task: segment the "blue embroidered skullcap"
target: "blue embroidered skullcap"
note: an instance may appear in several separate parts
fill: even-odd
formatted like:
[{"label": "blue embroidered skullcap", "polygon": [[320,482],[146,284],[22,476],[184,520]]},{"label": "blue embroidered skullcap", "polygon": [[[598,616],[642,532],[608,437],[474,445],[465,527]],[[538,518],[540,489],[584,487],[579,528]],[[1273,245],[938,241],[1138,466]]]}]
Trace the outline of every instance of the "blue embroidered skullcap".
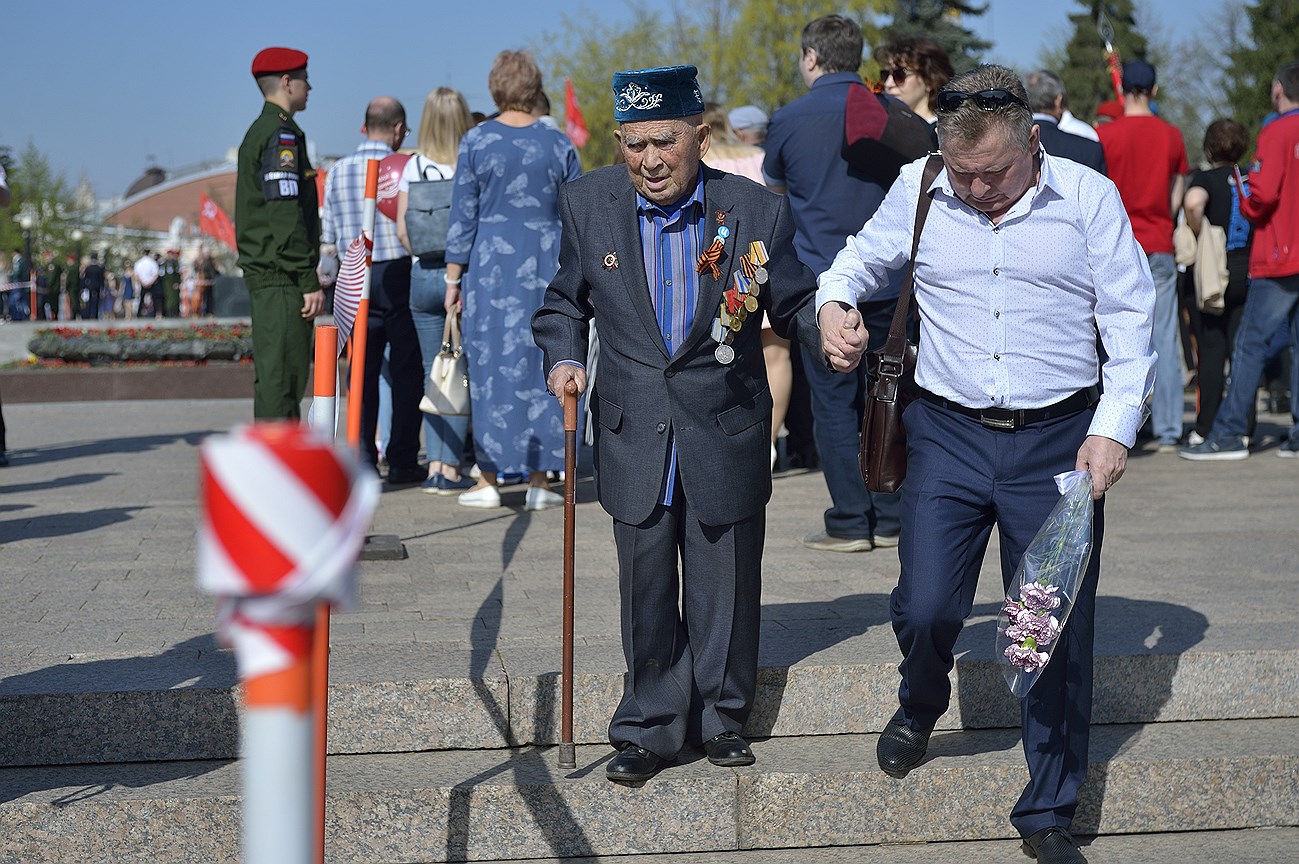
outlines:
[{"label": "blue embroidered skullcap", "polygon": [[617,123],[689,117],[702,114],[704,110],[703,98],[697,83],[697,69],[693,64],[616,72],[612,78],[612,89],[615,97],[614,118]]}]

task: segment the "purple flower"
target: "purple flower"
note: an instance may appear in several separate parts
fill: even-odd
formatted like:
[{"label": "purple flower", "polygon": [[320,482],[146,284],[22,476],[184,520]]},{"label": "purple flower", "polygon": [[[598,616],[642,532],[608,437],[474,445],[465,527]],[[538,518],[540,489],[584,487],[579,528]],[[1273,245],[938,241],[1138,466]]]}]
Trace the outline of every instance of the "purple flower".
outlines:
[{"label": "purple flower", "polygon": [[1026,614],[1020,615],[1005,630],[1007,638],[1014,642],[1022,643],[1031,638],[1038,647],[1043,647],[1052,643],[1058,636],[1061,628],[1056,618],[1050,615],[1038,615],[1025,610]]},{"label": "purple flower", "polygon": [[1060,586],[1054,585],[1047,586],[1035,582],[1023,586],[1021,590],[1021,600],[1027,608],[1035,611],[1044,612],[1057,608],[1062,602],[1060,597],[1056,596]]},{"label": "purple flower", "polygon": [[1039,652],[1029,648],[1018,645],[1009,645],[1004,653],[1011,665],[1026,672],[1033,672],[1044,668],[1050,659],[1048,654],[1044,652]]},{"label": "purple flower", "polygon": [[1024,607],[1017,601],[1007,598],[1001,612],[1013,621],[1017,620],[1020,615],[1024,610]]}]

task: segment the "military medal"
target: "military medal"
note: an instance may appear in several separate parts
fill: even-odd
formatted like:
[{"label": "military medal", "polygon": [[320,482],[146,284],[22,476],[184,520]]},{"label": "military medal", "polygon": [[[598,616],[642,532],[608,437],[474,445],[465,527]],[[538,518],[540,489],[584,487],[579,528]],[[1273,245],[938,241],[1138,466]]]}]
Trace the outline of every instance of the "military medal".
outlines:
[{"label": "military medal", "polygon": [[714,352],[714,356],[721,365],[730,365],[735,360],[735,351],[731,345],[724,343],[719,343]]},{"label": "military medal", "polygon": [[723,254],[725,241],[732,233],[726,225],[719,225],[715,237],[710,245],[699,257],[697,261],[697,272],[701,274],[709,271],[715,280],[720,280],[721,271],[717,264]]},{"label": "military medal", "polygon": [[603,268],[607,271],[611,271],[618,268],[618,260],[615,252],[611,251],[605,255],[602,261]]}]

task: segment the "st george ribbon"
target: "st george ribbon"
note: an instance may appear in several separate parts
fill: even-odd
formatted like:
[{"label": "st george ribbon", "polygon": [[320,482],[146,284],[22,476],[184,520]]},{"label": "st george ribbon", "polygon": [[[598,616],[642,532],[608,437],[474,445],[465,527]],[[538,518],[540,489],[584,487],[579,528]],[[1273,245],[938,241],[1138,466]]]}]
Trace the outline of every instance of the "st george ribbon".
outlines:
[{"label": "st george ribbon", "polygon": [[200,449],[200,524],[198,546],[198,586],[219,599],[219,637],[234,650],[244,693],[241,732],[244,861],[251,864],[306,864],[313,858],[312,789],[312,720],[309,697],[311,643],[317,604],[325,602],[346,608],[356,601],[355,565],[378,501],[379,485],[372,473],[305,426],[289,423],[267,423],[237,428],[228,435],[210,437]]}]

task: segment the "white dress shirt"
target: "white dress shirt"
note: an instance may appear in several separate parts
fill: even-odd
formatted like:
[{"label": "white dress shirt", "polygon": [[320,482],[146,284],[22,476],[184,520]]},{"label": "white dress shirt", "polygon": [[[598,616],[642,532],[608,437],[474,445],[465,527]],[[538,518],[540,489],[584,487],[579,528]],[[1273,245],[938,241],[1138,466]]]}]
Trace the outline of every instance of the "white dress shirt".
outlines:
[{"label": "white dress shirt", "polygon": [[1066,108],[1063,112],[1058,124],[1061,131],[1077,135],[1099,142],[1099,137],[1095,129],[1089,124],[1079,119]]},{"label": "white dress shirt", "polygon": [[[920,313],[921,332],[916,381],[924,389],[968,407],[1036,408],[1054,404],[1103,378],[1103,393],[1089,431],[1133,447],[1153,387],[1155,359],[1151,338],[1155,293],[1145,254],[1136,241],[1115,185],[1095,170],[1042,152],[1040,178],[996,224],[955,195],[944,168],[933,183],[934,199],[918,246],[914,299]],[[904,265],[909,255],[924,158],[906,166],[875,214],[838,254],[830,269],[818,278],[817,307],[836,300],[854,306],[887,284],[889,269]],[[1098,331],[1108,357],[1102,370],[1095,341]]]}]

